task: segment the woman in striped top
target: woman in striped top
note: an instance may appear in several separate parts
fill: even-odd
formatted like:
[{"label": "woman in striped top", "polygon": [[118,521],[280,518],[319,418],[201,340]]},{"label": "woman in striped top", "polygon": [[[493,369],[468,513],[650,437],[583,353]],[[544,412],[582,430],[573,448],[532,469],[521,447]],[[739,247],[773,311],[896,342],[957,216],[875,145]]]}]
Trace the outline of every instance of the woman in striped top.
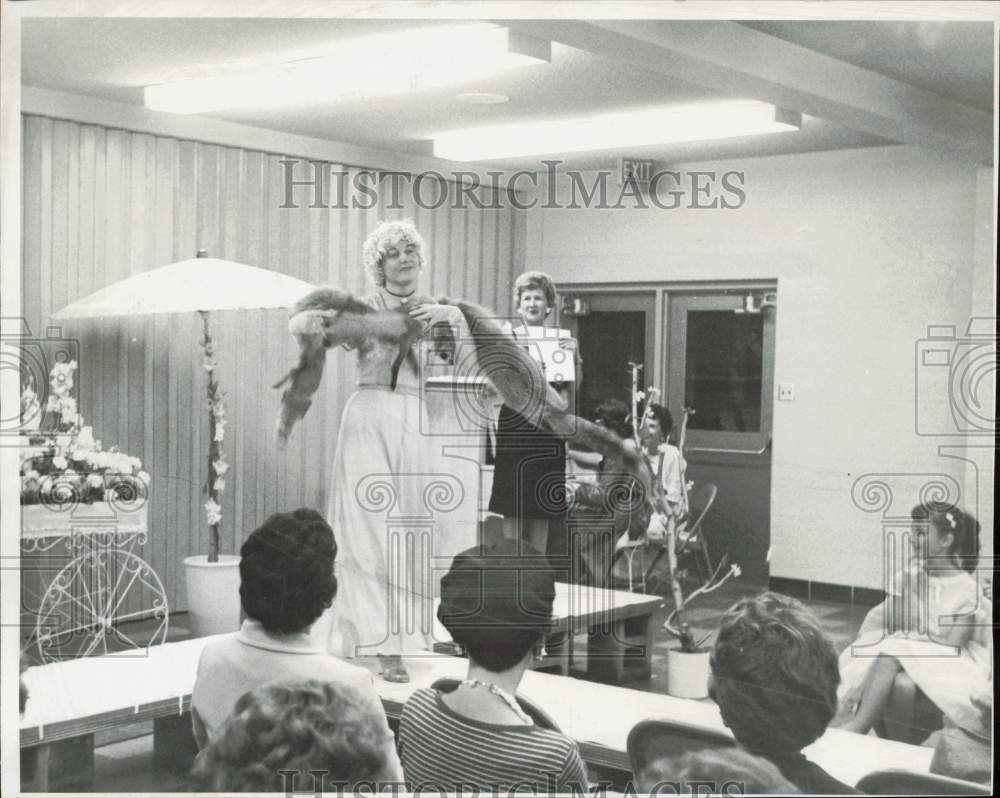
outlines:
[{"label": "woman in striped top", "polygon": [[508,791],[512,790],[544,793],[588,791],[586,770],[575,742],[560,732],[536,726],[515,699],[516,689],[550,626],[554,596],[554,574],[544,556],[522,543],[506,541],[493,547],[476,547],[458,555],[442,581],[438,617],[456,642],[465,648],[469,658],[468,677],[453,691],[445,694],[433,689],[416,690],[404,707],[399,734],[404,774],[411,789]]}]

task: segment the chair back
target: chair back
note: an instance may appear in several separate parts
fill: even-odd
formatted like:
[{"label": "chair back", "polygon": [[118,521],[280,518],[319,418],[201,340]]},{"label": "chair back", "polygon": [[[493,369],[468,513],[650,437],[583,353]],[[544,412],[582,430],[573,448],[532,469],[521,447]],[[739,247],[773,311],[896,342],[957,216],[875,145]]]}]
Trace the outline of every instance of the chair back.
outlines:
[{"label": "chair back", "polygon": [[862,793],[877,795],[961,796],[987,796],[993,793],[984,785],[929,773],[919,773],[898,769],[887,769],[872,772],[864,776],[856,785]]},{"label": "chair back", "polygon": [[694,520],[687,525],[688,535],[700,533],[702,522],[717,497],[718,487],[713,483],[705,483],[694,486],[689,498],[689,518]]},{"label": "chair back", "polygon": [[[542,709],[528,699],[516,694],[515,698],[522,709],[532,720],[537,727],[554,731],[561,732],[561,730],[553,719]],[[441,677],[432,684],[431,688],[442,693],[449,693],[457,689],[462,680],[449,677]]]},{"label": "chair back", "polygon": [[627,750],[634,777],[639,779],[650,763],[662,757],[674,757],[690,751],[738,747],[735,739],[726,731],[715,731],[692,725],[681,721],[660,719],[648,719],[640,722],[633,727],[627,738]]}]

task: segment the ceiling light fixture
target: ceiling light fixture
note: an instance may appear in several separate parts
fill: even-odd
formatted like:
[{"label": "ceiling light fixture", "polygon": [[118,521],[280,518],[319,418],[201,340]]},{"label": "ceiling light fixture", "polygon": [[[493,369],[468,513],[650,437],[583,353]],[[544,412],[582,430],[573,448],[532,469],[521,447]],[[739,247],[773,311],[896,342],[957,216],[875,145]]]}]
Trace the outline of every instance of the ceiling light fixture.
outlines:
[{"label": "ceiling light fixture", "polygon": [[567,153],[729,138],[797,130],[801,125],[801,115],[776,108],[772,105],[754,100],[726,100],[689,104],[657,109],[608,113],[581,118],[501,125],[445,132],[435,135],[433,151],[436,157],[460,161],[493,160],[526,156]]},{"label": "ceiling light fixture", "polygon": [[145,106],[150,109],[188,114],[237,108],[305,104],[335,99],[387,96],[479,80],[513,68],[550,61],[552,44],[486,22],[440,26],[365,37],[337,43],[334,55],[300,60],[237,73],[179,81],[144,88]]}]

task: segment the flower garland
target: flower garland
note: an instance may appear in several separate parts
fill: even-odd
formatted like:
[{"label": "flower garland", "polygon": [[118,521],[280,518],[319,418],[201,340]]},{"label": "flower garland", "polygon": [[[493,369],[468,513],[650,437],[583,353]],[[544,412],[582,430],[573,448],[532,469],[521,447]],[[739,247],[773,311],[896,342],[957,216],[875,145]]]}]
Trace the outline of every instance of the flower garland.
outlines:
[{"label": "flower garland", "polygon": [[225,395],[215,377],[216,364],[214,344],[209,332],[207,311],[201,311],[204,329],[204,335],[201,344],[203,351],[203,365],[208,377],[207,388],[207,408],[209,412],[209,442],[208,467],[205,488],[208,498],[204,505],[207,523],[210,529],[210,539],[209,562],[218,562],[219,544],[219,528],[222,518],[221,498],[226,486],[225,476],[229,468],[224,448],[225,430],[227,422],[224,399]]}]

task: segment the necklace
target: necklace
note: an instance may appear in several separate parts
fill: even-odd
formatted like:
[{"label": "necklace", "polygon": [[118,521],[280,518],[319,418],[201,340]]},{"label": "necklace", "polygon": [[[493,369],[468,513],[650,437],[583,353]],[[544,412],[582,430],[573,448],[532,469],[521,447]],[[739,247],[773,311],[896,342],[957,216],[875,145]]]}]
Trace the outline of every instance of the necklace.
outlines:
[{"label": "necklace", "polygon": [[513,696],[499,687],[495,684],[475,679],[465,679],[460,684],[471,687],[483,687],[506,703],[511,710],[516,714],[521,721],[527,725],[534,725],[533,719],[527,715]]},{"label": "necklace", "polygon": [[416,290],[415,288],[407,294],[398,294],[390,290],[382,285],[381,290],[401,301],[400,304],[404,305],[408,304],[409,299],[415,294]]}]

